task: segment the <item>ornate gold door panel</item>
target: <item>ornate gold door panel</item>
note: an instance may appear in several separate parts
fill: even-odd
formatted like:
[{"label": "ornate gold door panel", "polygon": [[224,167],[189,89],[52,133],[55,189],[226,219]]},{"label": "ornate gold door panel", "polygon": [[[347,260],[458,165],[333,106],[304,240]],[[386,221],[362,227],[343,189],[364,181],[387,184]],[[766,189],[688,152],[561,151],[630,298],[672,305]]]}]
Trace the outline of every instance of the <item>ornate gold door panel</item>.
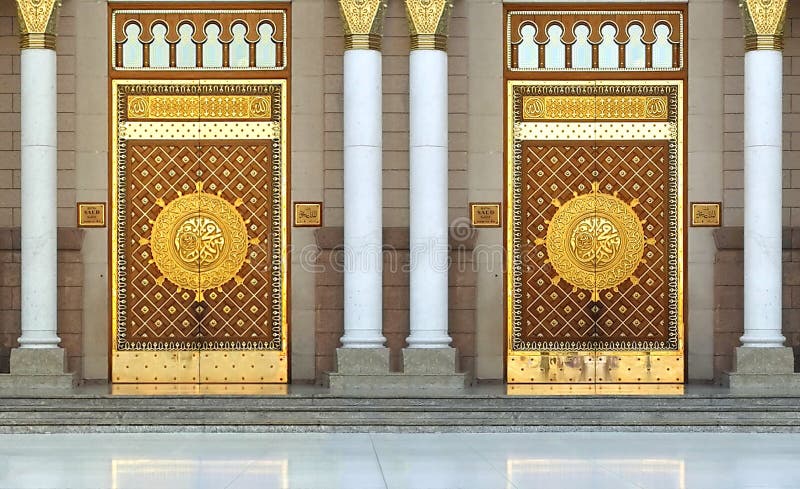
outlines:
[{"label": "ornate gold door panel", "polygon": [[112,114],[112,266],[112,378],[114,382],[166,383],[287,382],[287,245],[286,80],[187,81],[152,81],[112,80],[112,94],[116,109]]},{"label": "ornate gold door panel", "polygon": [[508,340],[507,373],[509,383],[683,383],[683,154],[683,81],[612,81],[602,82],[508,81],[508,121],[507,268]]}]

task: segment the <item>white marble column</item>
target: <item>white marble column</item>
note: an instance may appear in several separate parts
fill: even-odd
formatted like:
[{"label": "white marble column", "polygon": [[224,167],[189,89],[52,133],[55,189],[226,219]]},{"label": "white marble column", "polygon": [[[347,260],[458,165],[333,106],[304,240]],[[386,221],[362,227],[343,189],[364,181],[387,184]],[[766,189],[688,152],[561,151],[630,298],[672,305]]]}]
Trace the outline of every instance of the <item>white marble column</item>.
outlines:
[{"label": "white marble column", "polygon": [[345,333],[341,340],[344,348],[371,348],[382,347],[385,342],[382,332],[382,271],[383,267],[382,248],[382,57],[379,50],[347,50],[344,55],[344,251],[345,255],[344,292],[344,323]]},{"label": "white marble column", "polygon": [[[746,0],[743,4],[743,17],[746,35],[744,117],[744,163],[745,169],[744,194],[744,334],[741,338],[743,347],[783,347],[785,339],[781,334],[782,324],[782,136],[783,18],[786,6],[779,1],[773,2],[773,9],[768,20],[753,17],[766,14],[759,6],[751,11]],[[766,32],[757,32],[770,22],[766,21],[772,20],[772,27]]]},{"label": "white marble column", "polygon": [[382,244],[382,78],[381,31],[385,5],[378,1],[369,2],[366,9],[350,1],[340,0],[340,8],[345,29],[345,42],[343,88],[344,106],[344,336],[340,339],[344,348],[383,348],[386,339],[382,334],[382,273],[383,267]]},{"label": "white marble column", "polygon": [[[21,40],[20,73],[21,79],[21,327],[20,348],[57,348],[60,341],[57,334],[57,108],[55,34],[46,32],[46,26],[42,26],[41,32],[22,33]],[[20,0],[18,6],[24,19],[26,3]],[[35,26],[35,22],[27,21],[25,25],[29,28]]]},{"label": "white marble column", "polygon": [[448,59],[446,50],[447,26],[452,5],[446,1],[429,3],[416,0],[406,0],[406,6],[411,32],[411,50],[409,64],[410,116],[410,197],[410,335],[407,340],[409,348],[448,348],[452,339],[448,336],[448,271],[449,267],[448,218]]},{"label": "white marble column", "polygon": [[449,346],[451,339],[448,334],[448,262],[449,258],[448,229],[448,76],[447,53],[441,50],[421,49],[411,51],[409,66],[410,98],[410,196],[410,335],[407,341],[410,348],[444,348]]}]

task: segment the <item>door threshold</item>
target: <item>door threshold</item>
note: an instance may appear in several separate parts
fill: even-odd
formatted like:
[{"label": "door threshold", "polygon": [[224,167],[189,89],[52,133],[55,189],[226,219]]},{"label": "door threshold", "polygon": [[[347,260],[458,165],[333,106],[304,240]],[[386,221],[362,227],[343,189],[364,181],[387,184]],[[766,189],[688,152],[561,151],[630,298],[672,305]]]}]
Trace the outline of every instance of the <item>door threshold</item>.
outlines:
[{"label": "door threshold", "polygon": [[624,396],[680,396],[685,394],[685,384],[680,384],[557,384],[553,383],[549,384],[507,384],[507,395],[532,396]]},{"label": "door threshold", "polygon": [[288,395],[288,384],[280,384],[243,383],[209,384],[187,384],[183,383],[135,384],[114,383],[109,386],[111,395],[130,396],[191,395],[234,395],[239,396],[244,395],[275,396]]}]

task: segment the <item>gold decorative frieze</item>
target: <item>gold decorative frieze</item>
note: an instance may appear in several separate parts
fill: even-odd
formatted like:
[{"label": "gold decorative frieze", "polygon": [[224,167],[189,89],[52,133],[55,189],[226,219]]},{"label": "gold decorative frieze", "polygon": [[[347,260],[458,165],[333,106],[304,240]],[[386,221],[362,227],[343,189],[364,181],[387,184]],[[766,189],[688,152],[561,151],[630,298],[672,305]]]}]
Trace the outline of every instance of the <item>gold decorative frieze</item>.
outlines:
[{"label": "gold decorative frieze", "polygon": [[270,96],[185,96],[181,95],[155,96],[131,96],[128,105],[128,120],[145,119],[195,120],[228,120],[247,119],[268,120],[272,119],[272,102]]},{"label": "gold decorative frieze", "polygon": [[380,50],[382,39],[385,13],[387,5],[385,0],[339,0],[340,15],[342,20],[345,36],[345,49],[350,50],[356,49],[367,50]]},{"label": "gold decorative frieze", "polygon": [[21,49],[55,49],[58,13],[61,4],[60,0],[16,0],[17,6]]},{"label": "gold decorative frieze", "polygon": [[604,120],[643,120],[666,121],[668,117],[667,96],[608,96],[604,97],[584,96],[524,96],[523,100],[522,115],[523,120]]},{"label": "gold decorative frieze", "polygon": [[788,0],[740,0],[739,5],[744,28],[746,51],[761,50],[783,50],[783,43],[784,29]]},{"label": "gold decorative frieze", "polygon": [[411,39],[411,50],[437,50],[446,51],[449,24],[449,20],[452,12],[453,4],[451,0],[406,0],[405,3]]}]

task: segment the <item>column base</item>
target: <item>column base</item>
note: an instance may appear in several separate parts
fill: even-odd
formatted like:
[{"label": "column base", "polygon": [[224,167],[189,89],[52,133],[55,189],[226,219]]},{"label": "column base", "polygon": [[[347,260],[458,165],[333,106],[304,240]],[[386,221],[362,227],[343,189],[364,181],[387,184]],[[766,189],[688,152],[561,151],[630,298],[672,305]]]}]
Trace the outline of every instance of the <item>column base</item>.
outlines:
[{"label": "column base", "polygon": [[370,397],[377,395],[393,396],[397,395],[414,396],[432,396],[452,394],[463,391],[467,383],[466,374],[456,372],[456,350],[452,348],[419,349],[407,348],[403,350],[404,372],[389,372],[389,348],[377,349],[339,349],[337,351],[337,372],[327,373],[327,382],[331,393]]},{"label": "column base", "polygon": [[377,375],[388,374],[390,370],[390,352],[388,348],[384,347],[380,348],[337,348],[336,352],[337,374],[344,375]]},{"label": "column base", "polygon": [[800,394],[800,373],[794,373],[794,356],[793,349],[788,347],[770,347],[766,348],[738,347],[735,353],[734,365],[735,371],[727,373],[723,380],[734,394],[769,394],[778,395],[782,394],[795,395]]},{"label": "column base", "polygon": [[66,372],[66,352],[61,348],[17,348],[11,350],[10,361],[10,374],[0,374],[0,391],[7,392],[16,392],[50,390],[61,391],[73,389],[76,383],[75,374]]}]

